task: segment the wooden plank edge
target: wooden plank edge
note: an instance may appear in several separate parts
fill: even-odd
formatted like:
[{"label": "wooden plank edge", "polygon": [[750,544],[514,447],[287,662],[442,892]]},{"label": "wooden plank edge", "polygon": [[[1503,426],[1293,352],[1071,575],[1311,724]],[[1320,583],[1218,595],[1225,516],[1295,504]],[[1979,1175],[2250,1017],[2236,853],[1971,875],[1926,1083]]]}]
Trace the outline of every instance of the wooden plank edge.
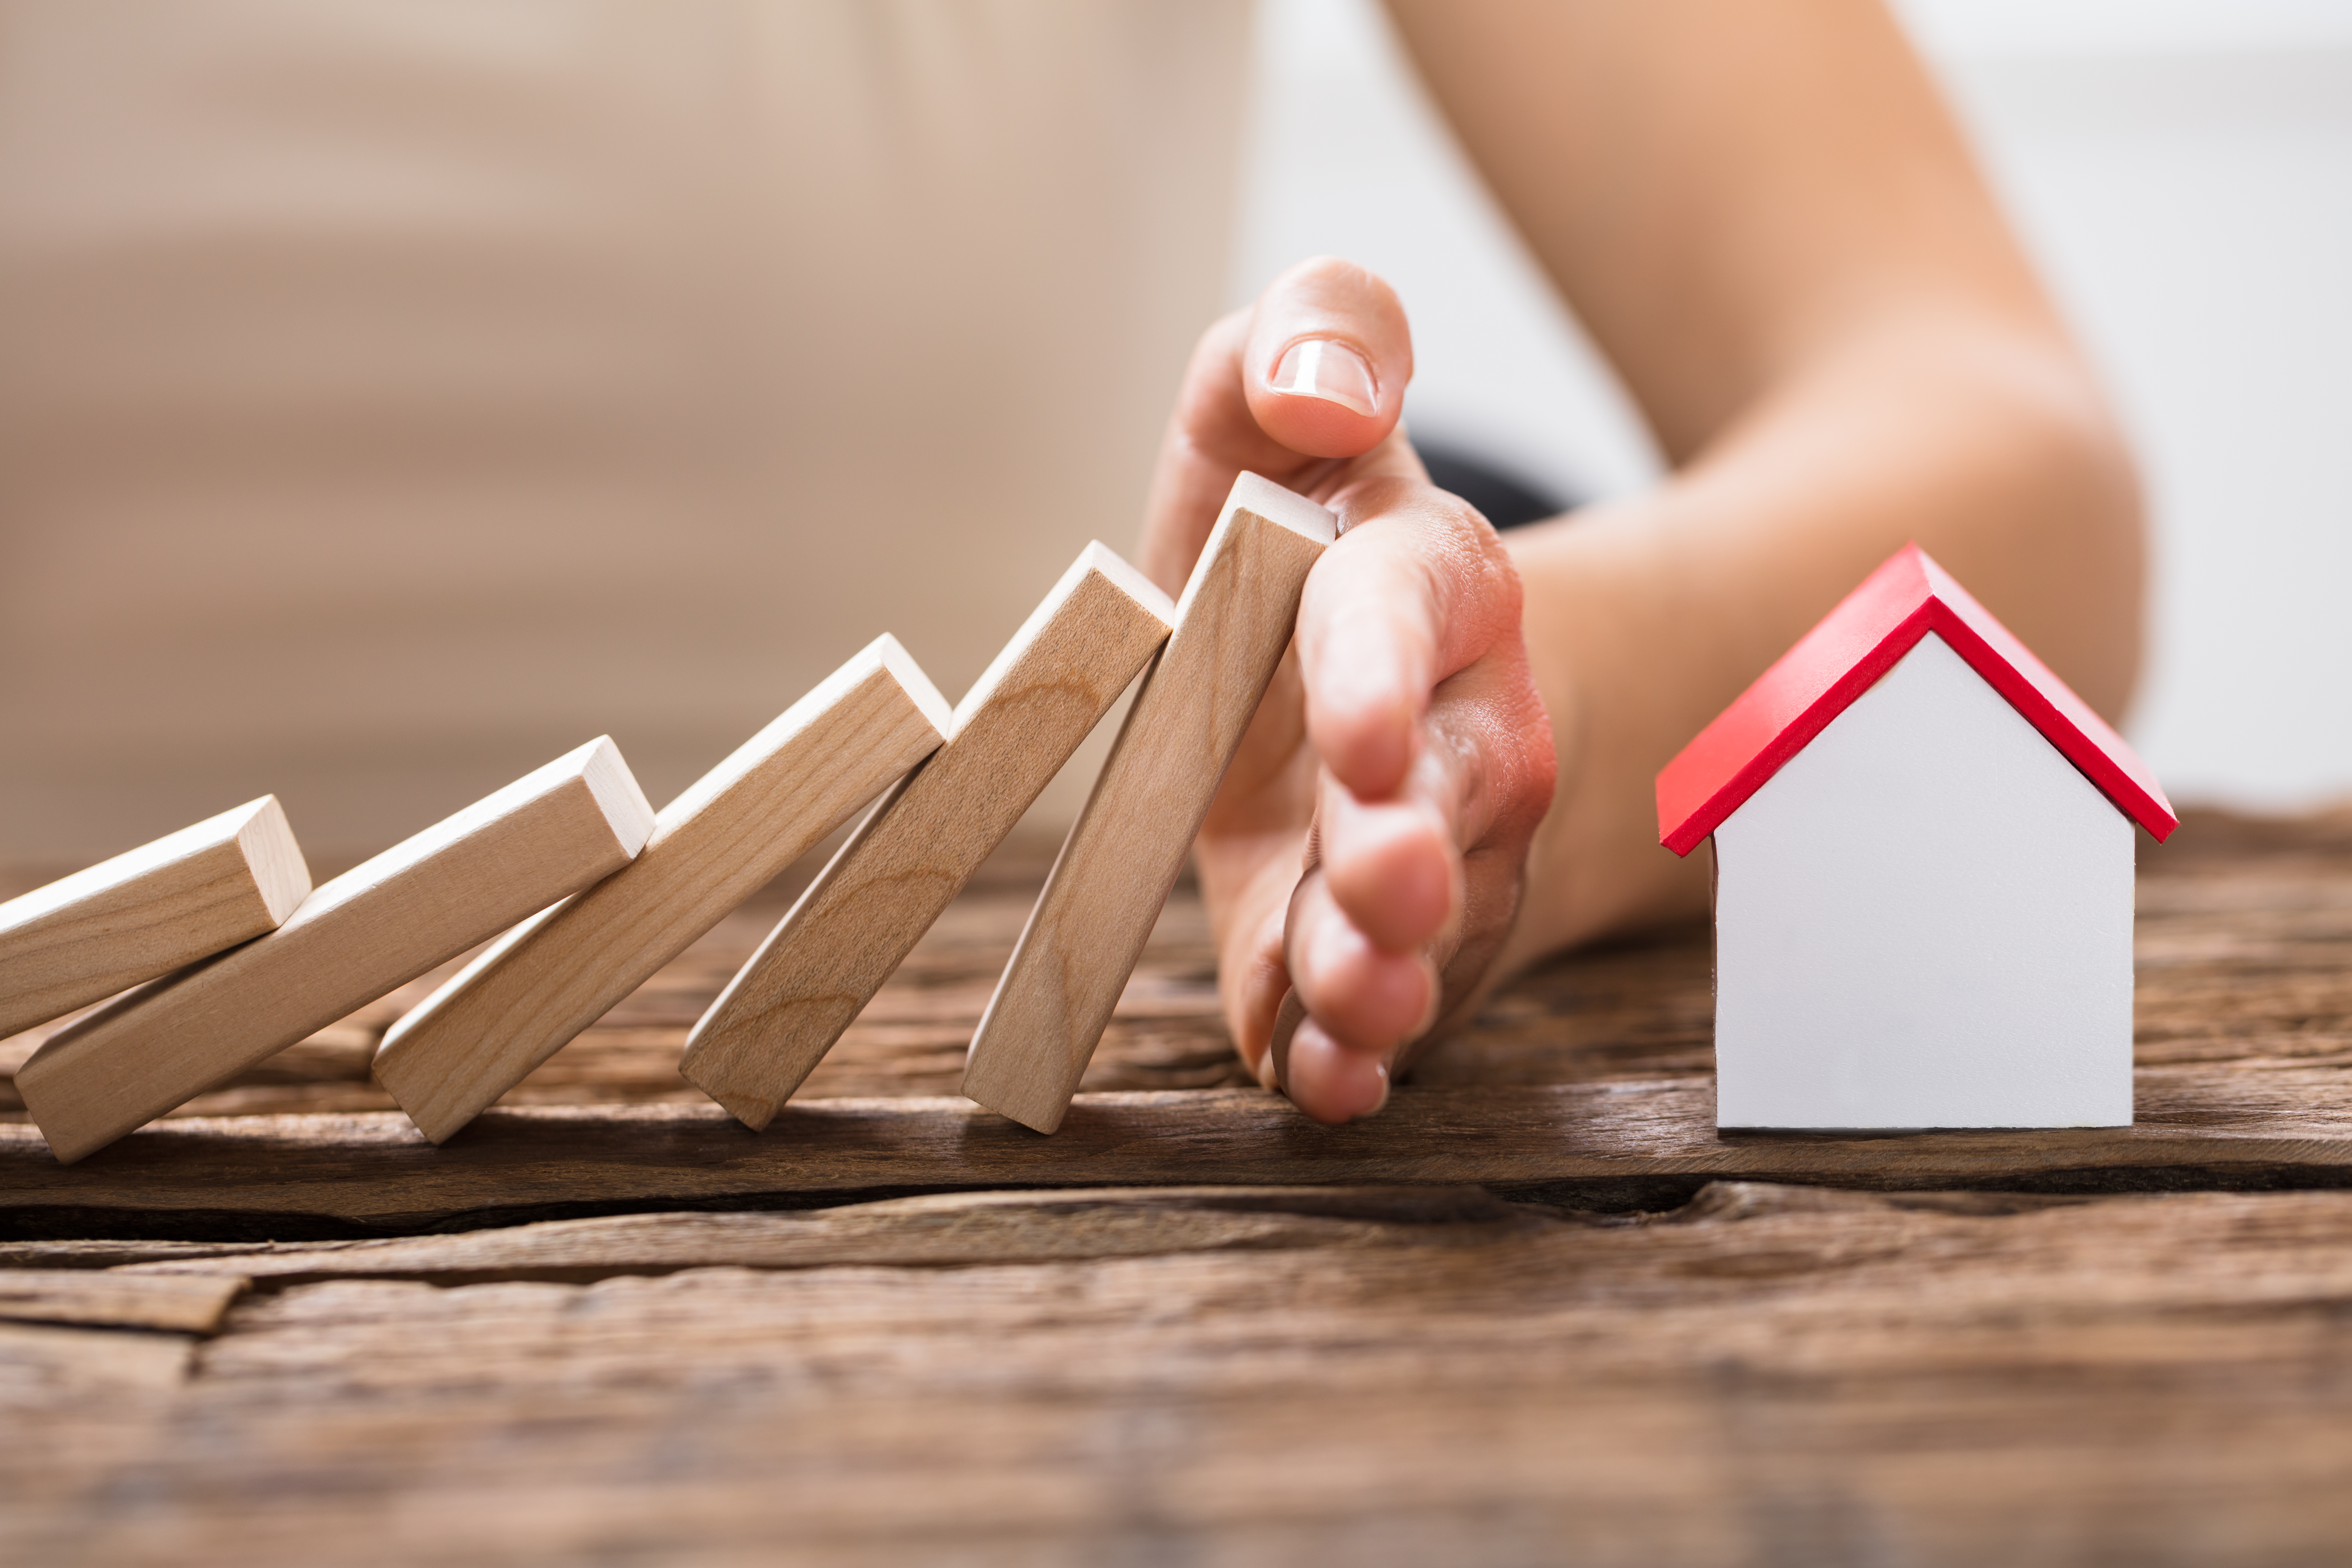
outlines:
[{"label": "wooden plank edge", "polygon": [[181,1273],[133,1272],[107,1269],[0,1269],[0,1321],[208,1334],[216,1332],[230,1305],[248,1286],[242,1274],[232,1269]]},{"label": "wooden plank edge", "polygon": [[2352,1193],[2063,1196],[1964,1193],[1895,1194],[1720,1181],[1673,1211],[1623,1216],[1507,1202],[1477,1186],[1223,1186],[999,1190],[902,1198],[789,1213],[660,1211],[414,1237],[235,1246],[82,1241],[0,1244],[0,1288],[13,1268],[127,1277],[226,1277],[266,1292],[339,1279],[411,1280],[442,1287],[523,1281],[583,1283],[719,1267],[780,1272],[836,1267],[932,1268],[1055,1263],[1219,1251],[1491,1245],[1533,1237],[1564,1224],[1585,1228],[1721,1226],[1761,1219],[1839,1220],[1858,1214],[1900,1209],[1982,1219],[2038,1214],[2056,1205],[2320,1202],[2352,1203]]},{"label": "wooden plank edge", "polygon": [[337,1279],[409,1279],[443,1286],[520,1281],[585,1283],[614,1277],[644,1278],[715,1267],[781,1271],[837,1267],[948,1268],[1067,1262],[1215,1251],[1448,1245],[1490,1241],[1563,1223],[1554,1211],[1507,1203],[1476,1187],[1195,1187],[947,1193],[786,1214],[666,1212],[562,1220],[459,1233],[247,1249],[207,1257],[139,1260],[112,1268],[108,1277],[233,1277],[270,1291]]},{"label": "wooden plank edge", "polygon": [[1885,1191],[1958,1189],[2083,1194],[2352,1186],[2352,1076],[2335,1069],[2284,1068],[2258,1073],[2162,1069],[2142,1074],[2144,1121],[2134,1129],[1864,1135],[1715,1134],[1705,1082],[1676,1080],[1501,1089],[1401,1089],[1381,1118],[1341,1129],[1318,1127],[1267,1093],[1248,1089],[1084,1095],[1059,1133],[1047,1139],[953,1097],[796,1101],[764,1135],[750,1132],[714,1106],[555,1107],[492,1111],[446,1146],[429,1145],[396,1113],[173,1120],[144,1130],[81,1166],[57,1166],[31,1127],[0,1127],[0,1237],[89,1236],[285,1240],[389,1234],[663,1208],[814,1207],[896,1194],[984,1189],[1161,1185],[1476,1185],[1516,1198],[1607,1210],[1673,1207],[1712,1181],[1758,1181]]}]

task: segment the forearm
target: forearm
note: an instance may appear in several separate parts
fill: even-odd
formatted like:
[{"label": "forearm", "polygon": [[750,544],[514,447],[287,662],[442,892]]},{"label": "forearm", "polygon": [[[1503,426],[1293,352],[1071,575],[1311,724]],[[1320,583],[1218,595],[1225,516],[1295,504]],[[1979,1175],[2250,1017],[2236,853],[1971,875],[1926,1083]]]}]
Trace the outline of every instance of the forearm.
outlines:
[{"label": "forearm", "polygon": [[2054,327],[1959,304],[1921,304],[1847,336],[1770,389],[1657,492],[1515,534],[1510,542],[1526,592],[1525,628],[1538,686],[1552,720],[1561,768],[1551,810],[1538,836],[1505,970],[1569,944],[1705,909],[1705,858],[1678,860],[1656,843],[1652,781],[1662,764],[1883,558],[1913,539],[1948,567],[2102,713],[2117,716],[2138,668],[2144,568],[2138,496],[2130,463],[2088,373]]}]

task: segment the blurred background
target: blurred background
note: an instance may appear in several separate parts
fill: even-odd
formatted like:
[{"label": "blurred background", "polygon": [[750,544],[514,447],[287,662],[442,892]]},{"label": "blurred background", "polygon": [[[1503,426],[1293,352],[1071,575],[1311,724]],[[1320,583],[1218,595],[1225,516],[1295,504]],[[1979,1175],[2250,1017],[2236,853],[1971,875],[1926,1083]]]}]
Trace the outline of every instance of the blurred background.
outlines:
[{"label": "blurred background", "polygon": [[[1644,427],[1465,165],[1369,0],[1219,0],[1062,11],[696,0],[691,21],[621,4],[0,3],[0,856],[55,862],[93,859],[272,790],[319,860],[373,852],[601,731],[613,733],[658,805],[877,632],[896,631],[953,700],[1088,536],[1131,549],[1152,448],[1187,349],[1206,321],[1306,254],[1342,253],[1388,276],[1412,312],[1420,370],[1407,409],[1418,437],[1487,462],[1561,501],[1622,494],[1658,476]],[[2109,380],[2147,476],[2158,542],[2153,658],[2128,730],[2177,798],[2284,809],[2352,791],[2352,622],[2336,599],[2352,569],[2352,475],[2341,460],[2352,374],[2352,4],[2317,0],[1904,0],[1899,11],[1950,91],[2026,240]],[[1040,827],[1075,809],[1101,742],[1040,803]]]}]

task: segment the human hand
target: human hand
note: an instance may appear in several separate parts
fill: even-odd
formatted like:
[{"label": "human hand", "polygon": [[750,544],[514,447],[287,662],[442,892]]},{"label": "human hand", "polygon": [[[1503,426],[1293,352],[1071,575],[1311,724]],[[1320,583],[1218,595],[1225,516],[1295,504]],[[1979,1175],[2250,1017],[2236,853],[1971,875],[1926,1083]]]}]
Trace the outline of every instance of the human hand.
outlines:
[{"label": "human hand", "polygon": [[1307,579],[1296,636],[1213,802],[1194,848],[1219,955],[1221,993],[1230,1029],[1250,1068],[1316,1120],[1336,1123],[1379,1110],[1393,1073],[1475,1007],[1488,984],[1520,900],[1530,843],[1552,797],[1557,759],[1520,630],[1520,581],[1495,531],[1466,503],[1433,487],[1398,421],[1412,363],[1409,328],[1393,290],[1360,267],[1324,258],[1299,265],[1271,285],[1254,308],[1216,322],[1196,348],[1159,461],[1145,531],[1143,567],[1171,595],[1180,592],[1236,474],[1245,468],[1312,497],[1339,514],[1340,536]]}]

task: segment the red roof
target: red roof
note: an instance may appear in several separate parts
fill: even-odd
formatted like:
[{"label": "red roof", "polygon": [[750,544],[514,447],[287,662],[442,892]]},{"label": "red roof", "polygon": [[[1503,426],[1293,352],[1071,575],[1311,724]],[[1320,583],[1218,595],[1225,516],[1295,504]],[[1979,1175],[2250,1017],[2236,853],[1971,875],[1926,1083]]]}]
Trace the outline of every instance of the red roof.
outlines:
[{"label": "red roof", "polygon": [[2179,822],[2154,775],[2123,739],[1915,543],[1887,560],[1688,744],[1656,777],[1661,842],[1685,856],[1928,633],[1934,631],[2124,812],[2161,842]]}]

